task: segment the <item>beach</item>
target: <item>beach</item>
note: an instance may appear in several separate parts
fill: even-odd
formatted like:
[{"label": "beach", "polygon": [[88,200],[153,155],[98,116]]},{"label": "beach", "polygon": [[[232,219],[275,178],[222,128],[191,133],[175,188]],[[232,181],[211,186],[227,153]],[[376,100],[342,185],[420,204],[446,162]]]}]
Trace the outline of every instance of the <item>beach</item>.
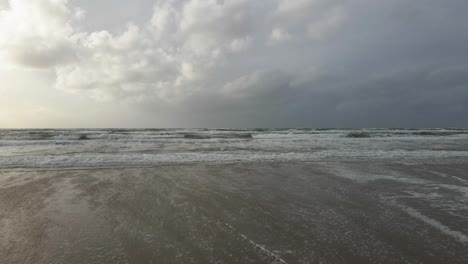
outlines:
[{"label": "beach", "polygon": [[468,207],[468,164],[419,164],[415,165],[355,162],[301,162],[216,165],[173,165],[145,167],[74,169],[7,169],[0,172],[0,263],[435,263],[464,263],[468,261],[466,247],[468,243]]},{"label": "beach", "polygon": [[468,129],[316,129],[290,128],[285,129],[0,129],[0,263],[284,263],[468,263]]}]

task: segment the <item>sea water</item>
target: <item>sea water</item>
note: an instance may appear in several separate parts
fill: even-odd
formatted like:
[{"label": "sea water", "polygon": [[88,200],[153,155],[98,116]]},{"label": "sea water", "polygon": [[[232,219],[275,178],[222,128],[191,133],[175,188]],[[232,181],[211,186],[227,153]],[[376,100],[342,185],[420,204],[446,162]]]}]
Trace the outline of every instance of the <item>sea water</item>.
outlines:
[{"label": "sea water", "polygon": [[292,162],[315,161],[377,161],[411,163],[464,162],[468,160],[468,129],[304,129],[293,128],[289,129],[50,129],[0,130],[0,168],[55,168],[137,166],[148,166],[170,164],[224,164],[250,162]]}]

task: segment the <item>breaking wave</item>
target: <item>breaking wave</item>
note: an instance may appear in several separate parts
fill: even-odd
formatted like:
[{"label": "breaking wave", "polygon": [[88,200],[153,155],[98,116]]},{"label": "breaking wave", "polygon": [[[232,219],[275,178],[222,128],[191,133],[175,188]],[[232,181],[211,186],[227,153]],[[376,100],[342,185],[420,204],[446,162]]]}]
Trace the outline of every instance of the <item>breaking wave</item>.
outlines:
[{"label": "breaking wave", "polygon": [[355,138],[370,138],[371,136],[371,134],[367,132],[351,132],[347,134],[346,137]]},{"label": "breaking wave", "polygon": [[189,139],[206,139],[221,138],[219,139],[225,138],[227,139],[232,138],[247,139],[251,139],[253,138],[252,134],[248,133],[224,133],[212,134],[192,133],[187,133],[189,134],[184,134],[184,138]]},{"label": "breaking wave", "polygon": [[462,135],[468,135],[468,130],[416,130],[416,131],[409,129],[399,130],[395,129],[395,130],[390,129],[386,130],[376,130],[356,131],[352,131],[346,134],[346,137],[353,138],[362,138],[385,137],[408,137],[412,136],[431,137],[440,137]]}]

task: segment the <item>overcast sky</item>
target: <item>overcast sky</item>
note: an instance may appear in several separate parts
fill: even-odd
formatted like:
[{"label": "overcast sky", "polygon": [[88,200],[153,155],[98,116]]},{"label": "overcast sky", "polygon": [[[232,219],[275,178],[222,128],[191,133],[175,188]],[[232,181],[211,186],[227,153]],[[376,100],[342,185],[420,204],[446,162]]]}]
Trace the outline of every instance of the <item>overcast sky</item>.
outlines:
[{"label": "overcast sky", "polygon": [[468,1],[460,0],[213,0],[0,0],[0,127],[326,127],[468,127]]}]

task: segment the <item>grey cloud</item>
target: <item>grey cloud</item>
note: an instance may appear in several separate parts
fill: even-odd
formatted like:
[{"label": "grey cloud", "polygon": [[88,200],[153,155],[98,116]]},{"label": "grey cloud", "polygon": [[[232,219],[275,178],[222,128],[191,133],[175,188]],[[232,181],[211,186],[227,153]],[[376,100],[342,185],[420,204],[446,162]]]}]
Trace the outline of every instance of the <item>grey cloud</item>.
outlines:
[{"label": "grey cloud", "polygon": [[[220,127],[239,126],[260,126],[327,127],[378,127],[382,126],[397,127],[460,127],[467,126],[468,106],[468,65],[443,68],[426,68],[408,69],[365,80],[358,81],[321,73],[305,81],[302,75],[273,71],[263,71],[242,77],[233,83],[227,85],[228,93],[215,94],[209,93],[190,98],[185,104],[185,108],[177,108],[181,116],[187,117],[184,122],[191,125],[203,124]],[[255,92],[244,94],[251,89],[255,89]]]},{"label": "grey cloud", "polygon": [[[178,0],[146,1],[144,5],[153,7],[145,19],[135,18],[134,23],[123,23],[119,28],[96,30],[99,26],[86,27],[86,23],[72,20],[74,10],[67,1],[36,0],[40,23],[53,26],[42,34],[35,34],[38,28],[27,24],[25,32],[3,29],[3,36],[12,36],[16,42],[0,42],[16,63],[48,69],[57,73],[56,85],[59,89],[87,95],[96,99],[124,102],[150,119],[157,114],[175,120],[175,126],[311,126],[347,127],[358,126],[466,126],[468,91],[466,58],[468,58],[467,2],[460,0],[373,1],[369,0],[346,1],[336,0],[290,0],[258,1],[236,0],[227,1]],[[0,19],[12,19],[8,10],[0,15]],[[87,10],[87,15],[93,18],[93,10]],[[36,38],[33,45],[25,38]],[[124,10],[124,4],[119,2],[119,10]],[[28,0],[12,0],[24,4]],[[81,0],[91,7],[93,2]],[[110,21],[118,21],[114,16]]]},{"label": "grey cloud", "polygon": [[381,126],[385,123],[391,122],[396,126],[400,125],[412,127],[424,126],[466,126],[468,121],[463,117],[468,115],[468,70],[467,66],[460,67],[438,68],[427,68],[398,72],[369,81],[351,88],[348,92],[343,93],[346,97],[346,101],[341,102],[338,107],[341,113],[346,116],[358,117],[368,122],[374,117],[373,122]]},{"label": "grey cloud", "polygon": [[[41,40],[31,37],[32,38],[25,39],[23,43],[16,44],[14,49],[10,49],[9,52],[8,57],[17,63],[26,67],[39,68],[39,69],[52,67],[57,65],[66,64],[72,62],[76,59],[75,52],[72,45],[68,42],[54,43],[45,43]],[[36,43],[32,45],[31,43]]]}]

